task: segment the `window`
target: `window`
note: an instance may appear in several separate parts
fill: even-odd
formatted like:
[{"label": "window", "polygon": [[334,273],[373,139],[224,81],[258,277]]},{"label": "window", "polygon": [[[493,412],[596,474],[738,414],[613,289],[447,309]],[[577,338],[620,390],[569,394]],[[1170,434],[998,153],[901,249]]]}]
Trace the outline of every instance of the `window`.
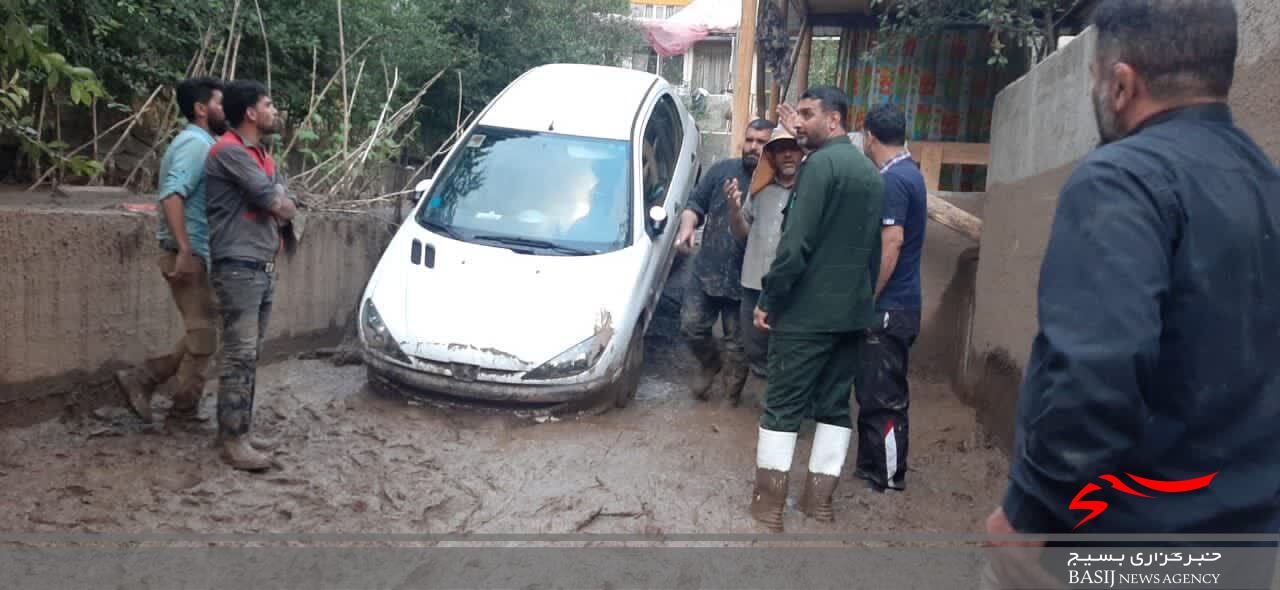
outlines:
[{"label": "window", "polygon": [[572,249],[587,252],[608,252],[628,246],[631,238],[632,206],[629,184],[630,142],[479,126],[466,139],[461,151],[442,173],[416,219],[429,230],[445,231],[464,241],[492,242],[496,239],[543,242],[547,251]]},{"label": "window", "polygon": [[643,141],[643,152],[642,156],[644,197],[646,206],[659,205],[663,204],[676,168],[677,162],[683,141],[683,127],[678,110],[670,94],[664,94],[657,103],[646,125]]}]

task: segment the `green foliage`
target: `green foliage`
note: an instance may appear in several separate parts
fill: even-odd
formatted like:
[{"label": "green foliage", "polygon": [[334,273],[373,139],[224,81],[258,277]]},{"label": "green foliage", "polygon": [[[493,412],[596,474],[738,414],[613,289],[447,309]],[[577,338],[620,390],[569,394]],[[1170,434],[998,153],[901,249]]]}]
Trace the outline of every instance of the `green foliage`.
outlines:
[{"label": "green foliage", "polygon": [[[628,13],[627,0],[342,0],[342,21],[347,55],[369,41],[350,61],[347,70],[351,129],[344,129],[342,85],[334,82],[305,125],[312,99],[338,72],[342,62],[337,0],[214,0],[199,2],[172,0],[0,0],[7,18],[3,51],[4,80],[0,89],[0,113],[6,113],[5,136],[26,133],[16,124],[32,113],[32,83],[62,88],[73,103],[85,105],[105,96],[114,104],[138,104],[158,86],[171,87],[184,76],[207,38],[206,63],[215,77],[223,73],[230,28],[240,35],[234,77],[268,80],[268,41],[272,95],[287,121],[285,144],[297,134],[294,150],[311,166],[333,155],[347,134],[352,144],[369,135],[387,102],[393,111],[412,97],[435,73],[446,70],[422,101],[414,125],[405,126],[410,140],[389,139],[374,146],[369,159],[430,154],[456,127],[460,95],[463,113],[478,111],[511,80],[532,66],[555,62],[616,64],[643,40],[628,21],[609,16]],[[397,70],[400,80],[389,102],[386,91]]]},{"label": "green foliage", "polygon": [[3,38],[0,42],[0,135],[14,136],[19,140],[21,152],[34,162],[49,160],[71,174],[81,175],[101,170],[101,164],[81,156],[66,157],[67,145],[45,141],[34,117],[32,97],[35,88],[56,95],[65,91],[72,105],[88,106],[106,93],[91,69],[74,65],[63,54],[52,49],[49,38],[49,28],[43,24],[31,24],[26,18],[26,10],[40,6],[39,0],[0,0],[0,6],[3,10]]},{"label": "green foliage", "polygon": [[880,49],[895,47],[908,37],[926,36],[948,28],[963,27],[980,27],[989,30],[991,54],[987,63],[1003,67],[1009,63],[1008,47],[1016,47],[1028,52],[1031,63],[1035,63],[1046,54],[1045,49],[1053,36],[1054,22],[1074,3],[1070,0],[902,0],[892,3],[881,0],[872,0],[873,6],[880,8]]}]

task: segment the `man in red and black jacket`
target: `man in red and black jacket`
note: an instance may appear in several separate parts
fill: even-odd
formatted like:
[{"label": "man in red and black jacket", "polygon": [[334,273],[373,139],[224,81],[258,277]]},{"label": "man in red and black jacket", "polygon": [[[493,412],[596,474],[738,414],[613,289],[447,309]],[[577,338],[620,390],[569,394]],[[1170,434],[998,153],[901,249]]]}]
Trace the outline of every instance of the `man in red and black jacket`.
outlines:
[{"label": "man in red and black jacket", "polygon": [[295,216],[296,207],[272,158],[262,147],[262,139],[274,132],[277,111],[264,85],[253,81],[235,81],[224,89],[224,111],[231,128],[212,148],[206,162],[207,201],[212,266],[211,279],[222,316],[222,363],[219,371],[218,410],[219,435],[224,459],[235,469],[263,470],[272,466],[269,458],[254,447],[249,436],[255,389],[256,367],[272,306],[275,278],[275,259],[283,244],[280,226]]}]

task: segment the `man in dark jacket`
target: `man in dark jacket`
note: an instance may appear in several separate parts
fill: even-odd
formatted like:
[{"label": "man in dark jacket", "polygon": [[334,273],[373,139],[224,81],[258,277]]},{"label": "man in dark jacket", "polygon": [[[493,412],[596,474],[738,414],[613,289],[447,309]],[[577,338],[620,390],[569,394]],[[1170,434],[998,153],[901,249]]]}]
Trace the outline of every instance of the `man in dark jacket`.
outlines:
[{"label": "man in dark jacket", "polygon": [[206,163],[212,268],[211,279],[222,317],[222,356],[219,368],[218,409],[219,436],[224,460],[236,469],[255,471],[268,469],[273,462],[253,445],[250,433],[254,403],[257,365],[273,305],[276,280],[275,259],[283,244],[280,227],[298,212],[272,157],[264,149],[262,140],[276,131],[275,118],[277,111],[264,85],[251,81],[235,81],[226,87],[224,99],[225,116],[232,127],[211,149]]},{"label": "man in dark jacket", "polygon": [[[695,397],[702,400],[709,399],[716,375],[724,374],[720,394],[737,402],[748,375],[738,321],[742,290],[740,278],[745,248],[733,235],[730,228],[731,214],[727,200],[728,188],[733,180],[737,186],[747,186],[760,158],[763,146],[769,139],[774,125],[767,120],[758,119],[751,122],[745,131],[740,158],[722,160],[706,171],[690,197],[687,210],[683,211],[675,245],[683,253],[691,253],[694,233],[699,225],[703,226],[702,242],[693,261],[693,279],[686,290],[681,309],[681,332],[701,366],[692,381],[691,389]],[[719,320],[723,328],[724,356],[713,338],[713,326]]]},{"label": "man in dark jacket", "polygon": [[990,533],[1276,533],[1280,525],[1280,375],[1280,174],[1273,162],[1233,121],[1227,102],[1237,50],[1237,17],[1231,0],[1104,0],[1093,11],[1098,43],[1093,72],[1093,101],[1103,146],[1084,159],[1063,188],[1040,275],[1039,322],[1018,406],[1016,443],[1004,505],[988,518]]},{"label": "man in dark jacket", "polygon": [[871,161],[851,143],[845,131],[848,109],[848,96],[834,87],[810,89],[799,101],[796,137],[811,152],[801,167],[784,216],[782,233],[774,260],[764,278],[754,320],[757,329],[770,330],[767,392],[759,432],[756,479],[751,510],[753,517],[773,530],[781,530],[789,471],[800,426],[806,415],[817,421],[802,502],[803,512],[821,521],[833,521],[831,499],[846,457],[852,433],[849,406],[860,332],[872,326],[874,319],[873,295],[880,244],[880,220],[883,204],[883,182]]}]

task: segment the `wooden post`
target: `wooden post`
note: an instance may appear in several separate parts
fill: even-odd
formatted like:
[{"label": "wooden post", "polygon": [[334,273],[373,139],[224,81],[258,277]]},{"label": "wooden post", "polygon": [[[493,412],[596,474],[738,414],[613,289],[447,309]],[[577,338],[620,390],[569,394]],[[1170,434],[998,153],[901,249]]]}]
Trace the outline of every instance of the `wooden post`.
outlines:
[{"label": "wooden post", "polygon": [[806,23],[802,29],[801,33],[799,55],[794,69],[794,73],[798,95],[802,94],[808,89],[809,83],[809,72],[811,63],[812,43],[813,32],[811,24]]},{"label": "wooden post", "polygon": [[836,86],[842,89],[846,89],[847,77],[851,59],[850,54],[852,51],[852,32],[848,27],[842,28],[839,43],[837,55],[836,74]]},{"label": "wooden post", "polygon": [[736,37],[735,74],[732,119],[732,137],[730,154],[741,153],[742,140],[748,120],[750,104],[752,73],[754,68],[756,13],[756,0],[742,0],[740,21]]},{"label": "wooden post", "polygon": [[753,119],[764,114],[767,108],[767,87],[766,82],[767,74],[764,62],[760,58],[758,51],[755,56],[755,60],[756,66],[755,70],[754,85],[755,89],[754,94],[756,98],[754,109],[747,119]]},{"label": "wooden post", "polygon": [[943,162],[943,151],[941,145],[931,144],[923,144],[918,153],[918,157],[927,189],[931,191],[939,190],[940,184],[941,169]]},{"label": "wooden post", "polygon": [[[775,122],[778,120],[777,115],[777,109],[782,91],[782,81],[778,76],[774,76],[771,84],[766,108],[763,112],[763,116],[768,119]],[[787,27],[789,0],[777,0],[778,7],[783,21],[783,28],[789,40],[789,31]],[[793,68],[795,64],[793,59],[788,62]]]}]

